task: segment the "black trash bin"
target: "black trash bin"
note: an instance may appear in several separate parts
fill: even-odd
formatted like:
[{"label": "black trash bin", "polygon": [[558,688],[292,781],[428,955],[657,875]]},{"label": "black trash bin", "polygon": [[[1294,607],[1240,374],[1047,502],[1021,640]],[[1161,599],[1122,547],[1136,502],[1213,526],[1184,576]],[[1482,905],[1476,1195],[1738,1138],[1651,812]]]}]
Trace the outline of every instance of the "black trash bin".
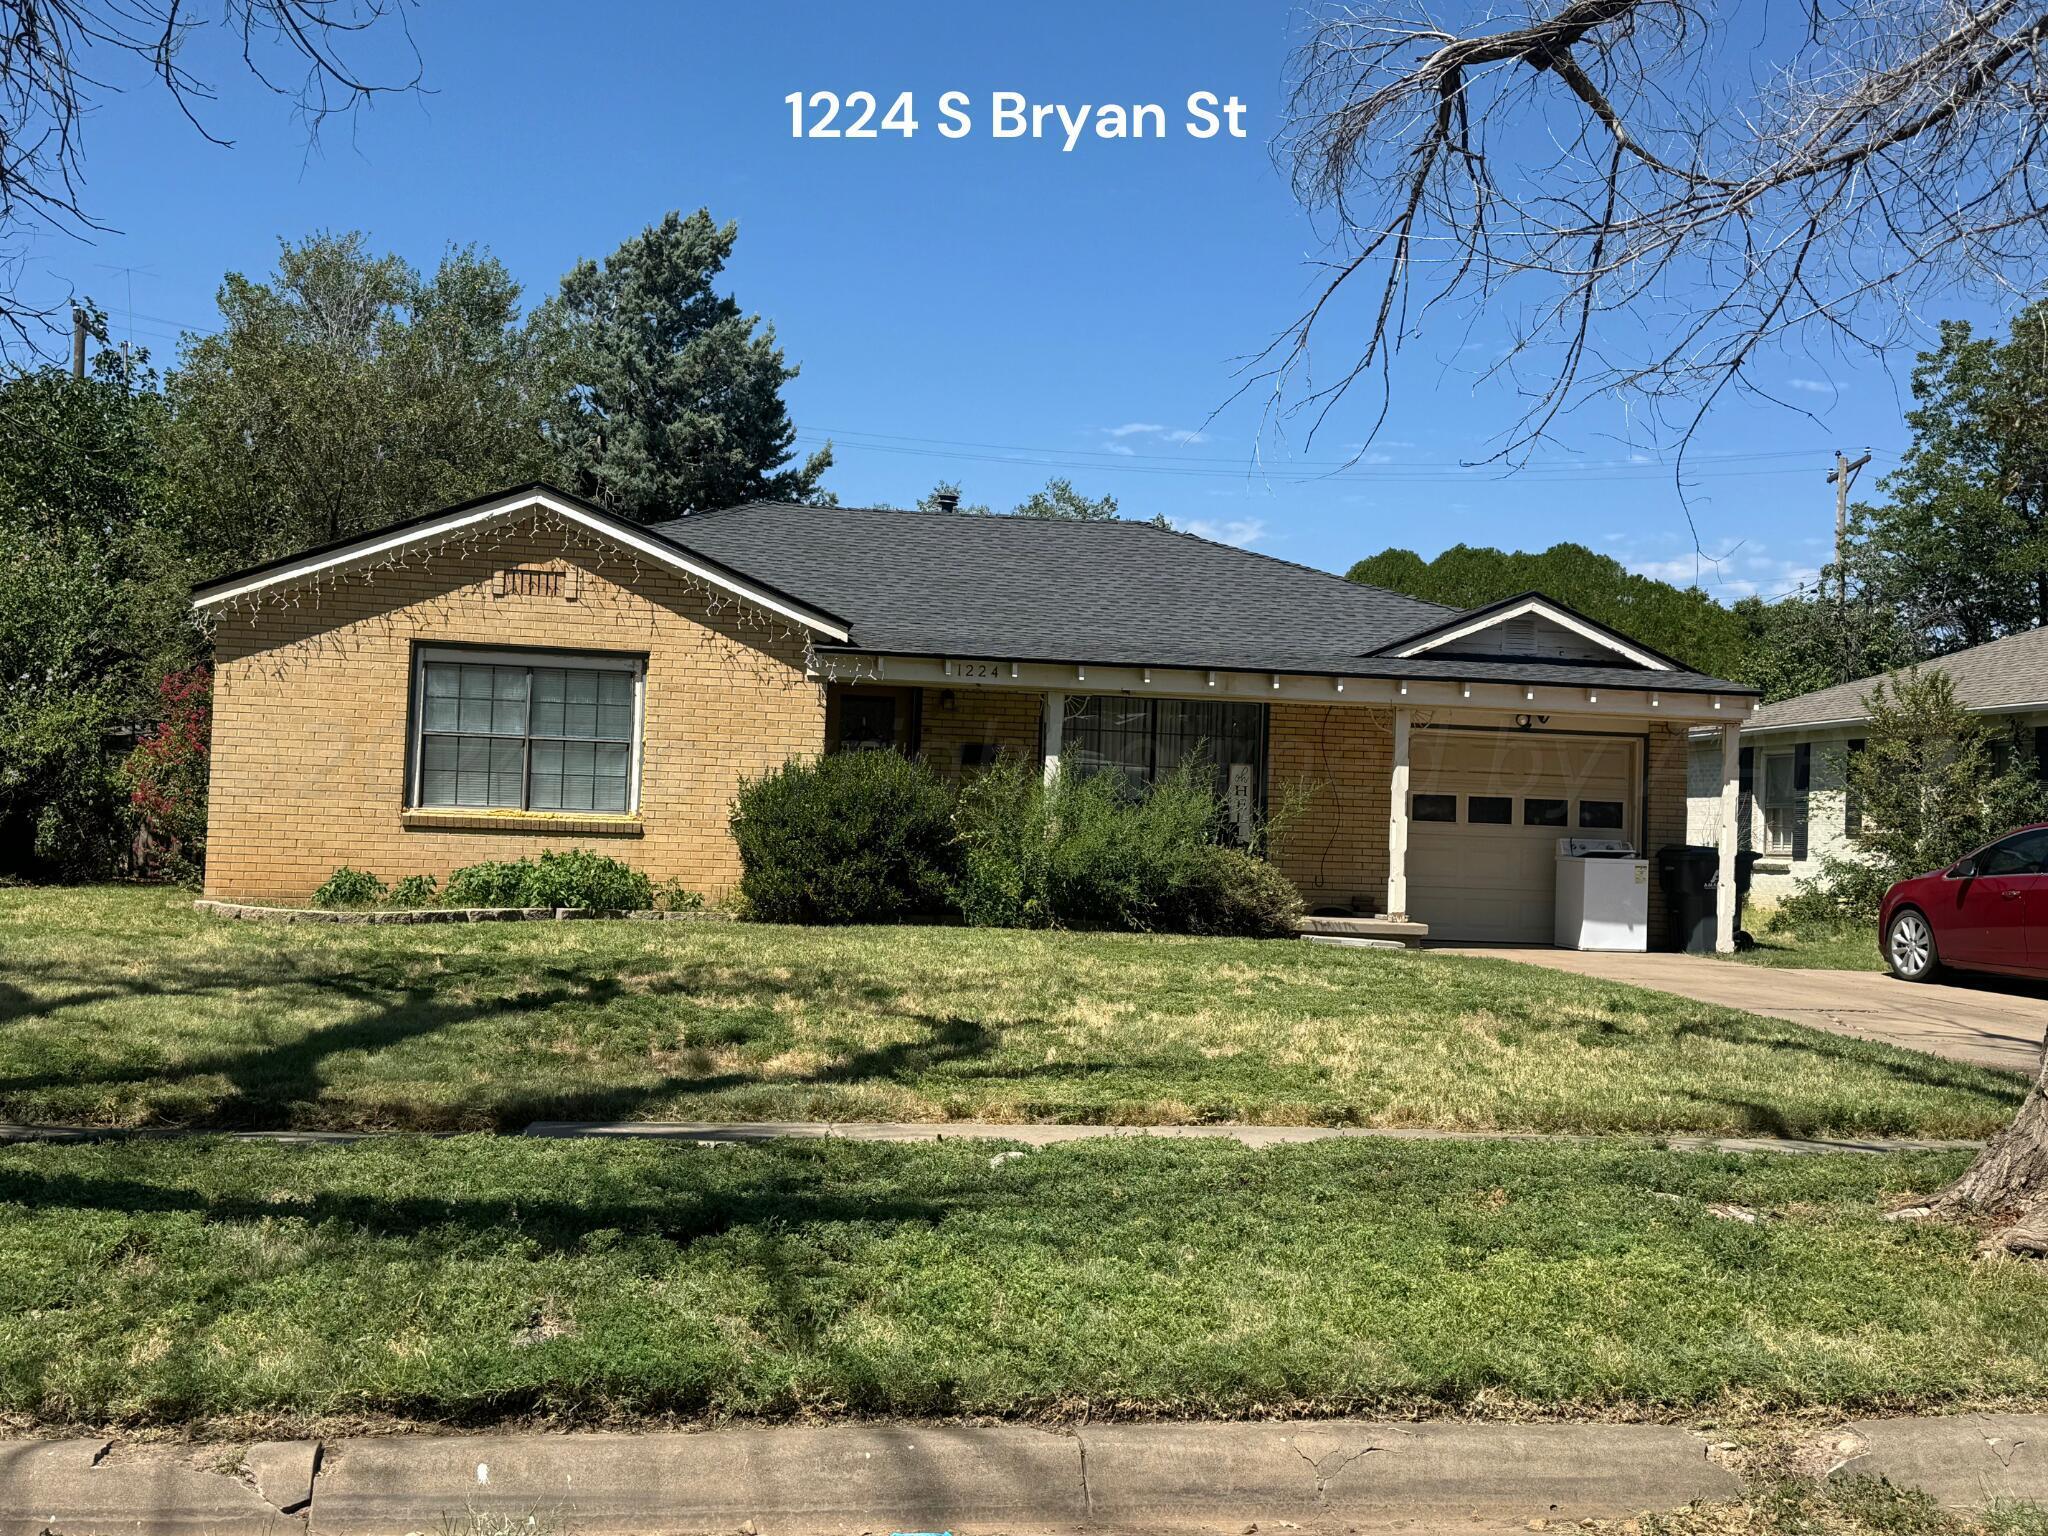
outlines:
[{"label": "black trash bin", "polygon": [[1716,847],[1699,845],[1668,845],[1657,852],[1659,879],[1667,915],[1667,930],[1675,947],[1691,953],[1712,953],[1715,948],[1715,926],[1719,857]]}]

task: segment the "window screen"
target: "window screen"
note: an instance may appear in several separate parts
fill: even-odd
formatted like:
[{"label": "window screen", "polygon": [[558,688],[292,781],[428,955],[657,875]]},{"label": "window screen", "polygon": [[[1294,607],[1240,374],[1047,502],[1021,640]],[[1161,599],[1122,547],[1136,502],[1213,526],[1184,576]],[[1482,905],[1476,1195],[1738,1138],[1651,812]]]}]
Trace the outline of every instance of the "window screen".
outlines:
[{"label": "window screen", "polygon": [[553,664],[485,663],[432,659],[423,662],[417,799],[420,806],[623,813],[631,809],[636,673],[624,667],[586,668]]},{"label": "window screen", "polygon": [[1092,695],[1069,698],[1062,724],[1061,761],[1063,769],[1082,775],[1114,771],[1136,790],[1157,782],[1187,761],[1204,766],[1212,773],[1216,791],[1225,801],[1243,839],[1252,838],[1256,816],[1263,803],[1263,746],[1266,713],[1264,705],[1228,702],[1132,699],[1116,696]]}]

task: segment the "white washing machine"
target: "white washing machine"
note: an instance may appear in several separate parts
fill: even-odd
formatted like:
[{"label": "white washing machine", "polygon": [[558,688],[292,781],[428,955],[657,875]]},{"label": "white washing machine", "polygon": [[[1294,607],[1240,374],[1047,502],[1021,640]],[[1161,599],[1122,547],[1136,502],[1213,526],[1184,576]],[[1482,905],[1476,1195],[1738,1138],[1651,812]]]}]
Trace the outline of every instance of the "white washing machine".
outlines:
[{"label": "white washing machine", "polygon": [[1556,860],[1554,943],[1563,949],[1646,952],[1649,885],[1647,860],[1639,857],[1634,847],[1622,839],[1558,838]]}]

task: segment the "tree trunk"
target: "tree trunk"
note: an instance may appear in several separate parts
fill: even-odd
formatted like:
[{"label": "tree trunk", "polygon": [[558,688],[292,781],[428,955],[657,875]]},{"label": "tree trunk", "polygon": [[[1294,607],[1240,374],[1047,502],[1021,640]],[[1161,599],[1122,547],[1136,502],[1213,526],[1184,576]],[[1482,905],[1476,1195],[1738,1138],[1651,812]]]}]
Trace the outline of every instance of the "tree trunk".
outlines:
[{"label": "tree trunk", "polygon": [[2033,1083],[2011,1124],[1991,1139],[1958,1181],[1932,1201],[1931,1212],[1939,1216],[1988,1215],[2008,1223],[1985,1247],[2039,1255],[2043,1221],[2048,1218],[2048,1045],[2045,1049]]}]

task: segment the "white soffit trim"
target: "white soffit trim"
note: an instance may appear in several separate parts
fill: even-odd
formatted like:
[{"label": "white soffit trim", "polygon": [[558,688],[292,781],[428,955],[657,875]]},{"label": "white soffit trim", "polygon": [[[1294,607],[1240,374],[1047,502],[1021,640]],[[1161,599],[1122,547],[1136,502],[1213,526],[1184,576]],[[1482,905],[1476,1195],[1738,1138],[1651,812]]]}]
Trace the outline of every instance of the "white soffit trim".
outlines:
[{"label": "white soffit trim", "polygon": [[1407,659],[1520,617],[1532,614],[1539,616],[1619,654],[1645,668],[1660,671],[1672,670],[1670,664],[1628,644],[1609,631],[1580,619],[1538,599],[1531,599],[1509,609],[1489,614],[1395,653],[1396,659]]},{"label": "white soffit trim", "polygon": [[193,607],[204,609],[275,586],[290,584],[328,569],[354,564],[387,552],[536,509],[544,510],[671,568],[676,569],[838,642],[849,639],[849,631],[840,623],[802,605],[768,591],[736,575],[702,564],[682,549],[589,514],[582,509],[542,493],[526,492],[403,529],[387,536],[368,535],[362,542],[311,556],[253,575],[237,585],[194,598]]}]

